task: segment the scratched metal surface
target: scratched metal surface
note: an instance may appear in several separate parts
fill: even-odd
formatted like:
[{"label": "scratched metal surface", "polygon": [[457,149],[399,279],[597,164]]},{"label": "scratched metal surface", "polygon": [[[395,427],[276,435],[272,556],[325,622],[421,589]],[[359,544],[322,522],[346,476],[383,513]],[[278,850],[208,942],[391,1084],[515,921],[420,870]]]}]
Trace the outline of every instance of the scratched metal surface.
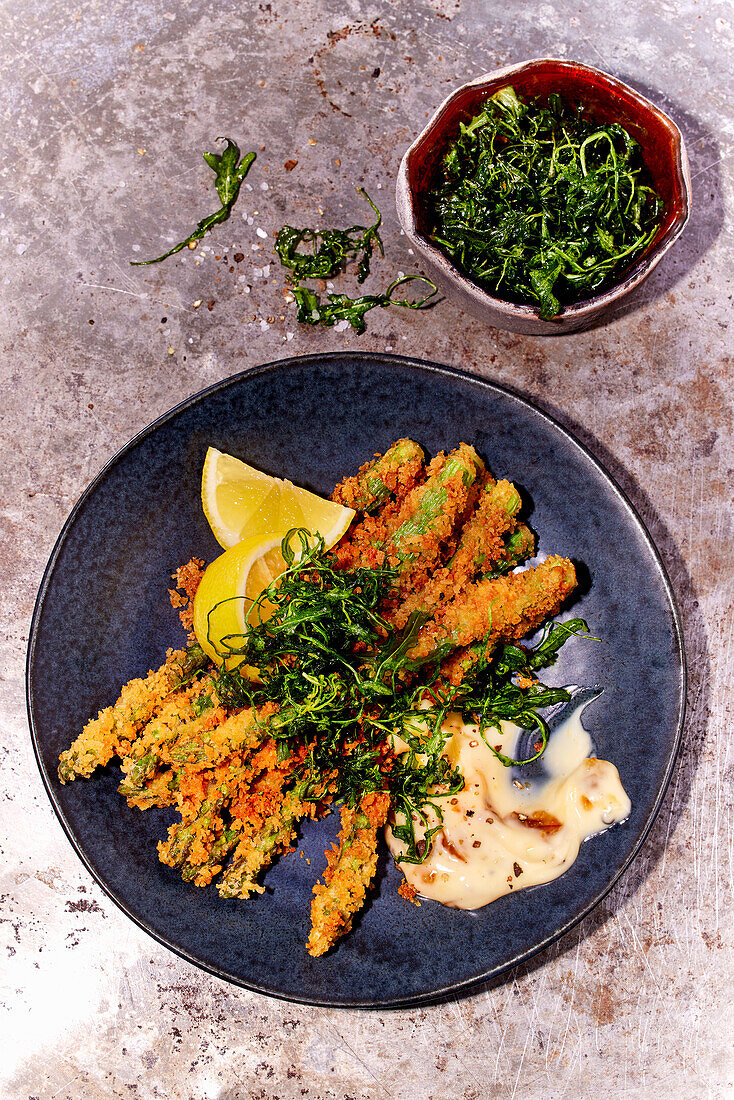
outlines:
[{"label": "scratched metal surface", "polygon": [[[203,1097],[325,1100],[636,1097],[717,1098],[732,1095],[731,743],[732,587],[731,523],[732,12],[717,0],[674,0],[650,7],[641,0],[609,0],[599,31],[599,4],[417,0],[409,5],[358,0],[245,3],[228,0],[7,0],[0,6],[2,143],[2,459],[1,485],[2,733],[2,1093],[13,1098]],[[634,867],[598,910],[564,940],[501,982],[440,1007],[381,1013],[304,1008],[249,994],[199,972],[155,944],[121,915],[84,871],[55,820],[32,759],[22,686],[28,625],[41,572],[62,522],[84,486],[126,439],[182,397],[239,369],[291,353],[356,347],[421,355],[518,387],[570,427],[604,460],[637,505],[662,552],[681,606],[690,661],[689,712],[682,755],[660,817]],[[368,333],[298,331],[271,250],[273,232],[287,219],[304,225],[321,205],[326,223],[361,214],[352,187],[363,183],[384,209],[389,260],[380,271],[413,270],[414,261],[393,215],[392,187],[400,155],[437,102],[457,83],[512,61],[543,54],[577,58],[626,78],[672,112],[689,142],[695,210],[687,233],[638,294],[604,328],[557,340],[514,336],[484,327],[446,301],[428,315],[371,314]],[[129,269],[127,258],[151,254],[208,211],[212,190],[198,153],[222,132],[259,151],[259,164],[231,219],[200,247],[154,269]],[[644,755],[645,714],[637,730]]]}]

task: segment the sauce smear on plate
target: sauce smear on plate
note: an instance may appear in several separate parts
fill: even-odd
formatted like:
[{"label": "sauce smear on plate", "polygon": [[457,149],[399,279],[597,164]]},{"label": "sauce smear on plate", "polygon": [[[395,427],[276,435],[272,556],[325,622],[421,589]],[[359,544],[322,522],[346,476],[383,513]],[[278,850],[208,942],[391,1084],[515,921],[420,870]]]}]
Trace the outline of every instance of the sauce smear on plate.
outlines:
[{"label": "sauce smear on plate", "polygon": [[[455,908],[477,909],[512,891],[553,881],[573,864],[583,841],[627,818],[632,807],[614,764],[590,756],[593,742],[581,722],[582,703],[553,731],[543,758],[545,776],[527,781],[517,778],[517,770],[504,766],[480,736],[477,726],[463,723],[458,712],[450,716],[446,726],[452,733],[444,751],[453,765],[458,765],[465,779],[465,789],[441,802],[445,819],[426,861],[420,864],[400,863],[407,880],[419,894]],[[503,722],[501,737],[492,730],[488,735],[499,752],[514,757],[521,730],[513,723]],[[387,827],[387,841],[394,858],[402,854],[405,848]],[[435,813],[429,820],[429,828],[438,823]]]}]

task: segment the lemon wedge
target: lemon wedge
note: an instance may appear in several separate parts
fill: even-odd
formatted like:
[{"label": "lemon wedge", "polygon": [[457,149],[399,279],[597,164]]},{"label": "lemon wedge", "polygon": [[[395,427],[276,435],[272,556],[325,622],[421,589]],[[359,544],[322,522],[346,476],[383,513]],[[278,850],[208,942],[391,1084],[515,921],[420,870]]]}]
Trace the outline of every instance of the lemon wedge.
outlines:
[{"label": "lemon wedge", "polygon": [[250,626],[268,617],[272,607],[265,601],[256,607],[255,602],[266,587],[281,575],[286,566],[281,551],[281,537],[253,535],[241,541],[215,559],[206,569],[195,595],[193,611],[193,624],[195,636],[204,650],[215,663],[231,670],[241,664],[242,658],[235,654],[228,655],[232,648],[237,648]]},{"label": "lemon wedge", "polygon": [[201,497],[204,513],[217,540],[224,549],[232,548],[243,539],[258,536],[265,540],[276,537],[282,538],[292,528],[300,527],[323,537],[327,548],[333,546],[343,535],[355,514],[353,510],[324,499],[287,481],[267,475],[232,456],[210,447],[207,452],[202,473]]},{"label": "lemon wedge", "polygon": [[[205,571],[194,599],[193,618],[194,633],[200,645],[215,663],[230,670],[242,664],[242,656],[231,652],[243,641],[248,628],[272,614],[272,605],[266,600],[256,603],[261,594],[287,567],[281,551],[282,540],[291,529],[300,528],[322,536],[327,550],[341,538],[355,514],[353,510],[324,499],[287,481],[267,475],[233,457],[210,447],[207,453],[202,474],[202,502],[205,515],[216,538],[225,550]],[[291,546],[296,553],[301,546],[296,538]]]}]

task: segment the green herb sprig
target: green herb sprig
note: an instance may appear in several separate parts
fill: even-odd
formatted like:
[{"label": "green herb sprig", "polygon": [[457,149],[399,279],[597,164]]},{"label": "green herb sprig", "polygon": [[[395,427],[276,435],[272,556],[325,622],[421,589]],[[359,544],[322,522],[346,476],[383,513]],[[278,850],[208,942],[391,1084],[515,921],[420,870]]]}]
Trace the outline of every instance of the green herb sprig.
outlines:
[{"label": "green herb sprig", "polygon": [[248,153],[240,159],[240,149],[229,137],[218,137],[216,141],[227,141],[226,149],[220,154],[206,151],[202,154],[205,161],[215,173],[215,184],[221,204],[221,208],[198,223],[197,227],[190,235],[157,258],[145,261],[130,261],[133,266],[142,266],[158,263],[177,253],[190,244],[199,240],[217,224],[226,221],[238,196],[241,185],[256,157],[255,151]]},{"label": "green herb sprig", "polygon": [[[585,620],[576,618],[563,623],[552,623],[546,629],[535,647],[529,648],[506,643],[494,654],[491,662],[487,661],[477,669],[474,676],[461,685],[455,705],[464,711],[465,715],[478,723],[481,735],[490,749],[505,766],[522,766],[539,758],[545,750],[549,734],[548,726],[540,711],[545,708],[569,701],[572,695],[564,688],[548,687],[536,679],[537,672],[554,664],[564,643],[572,636],[592,638]],[[495,747],[487,737],[492,728],[500,735],[502,720],[513,722],[520,727],[537,734],[535,753],[524,759],[509,758]]]},{"label": "green herb sprig", "polygon": [[639,146],[620,124],[599,125],[588,119],[582,107],[568,108],[558,95],[551,95],[545,107],[535,100],[521,100],[510,86],[490,97],[482,111],[461,129],[442,160],[441,176],[429,194],[433,239],[464,272],[493,293],[514,301],[539,304],[542,319],[557,317],[564,303],[572,302],[609,284],[647,245],[658,229],[663,203],[647,181]]},{"label": "green herb sprig", "polygon": [[[379,232],[382,220],[380,212],[363,188],[357,188],[358,192],[366,199],[377,217],[371,226],[355,225],[343,230],[296,228],[284,224],[276,238],[275,249],[283,266],[292,272],[292,278],[297,282],[304,278],[333,278],[342,271],[347,262],[358,258],[357,283],[363,283],[369,274],[371,258],[375,245],[384,257],[384,248]],[[311,245],[311,251],[302,251],[301,245]]]},{"label": "green herb sprig", "polygon": [[[392,281],[383,293],[351,297],[342,293],[329,293],[323,302],[316,292],[305,285],[301,280],[331,278],[343,272],[350,262],[357,261],[357,283],[362,284],[370,273],[370,261],[376,246],[384,257],[384,248],[379,232],[382,220],[380,212],[364,189],[357,188],[376,214],[376,220],[369,226],[355,225],[343,230],[300,228],[284,225],[276,236],[275,249],[281,263],[289,272],[288,279],[297,307],[297,320],[301,323],[317,326],[331,327],[342,320],[347,320],[358,335],[366,330],[365,314],[375,308],[393,305],[411,309],[425,309],[438,292],[436,284],[422,275],[401,276]],[[392,294],[399,286],[417,279],[430,287],[430,292],[417,300],[395,299]],[[303,251],[302,245],[310,246],[310,250]]]},{"label": "green herb sprig", "polygon": [[[377,307],[398,306],[410,309],[423,309],[437,292],[436,284],[424,276],[416,275],[401,276],[388,285],[384,293],[365,295],[354,298],[338,293],[329,293],[324,303],[314,291],[303,285],[292,285],[291,290],[298,306],[297,321],[315,326],[320,325],[330,327],[342,320],[347,320],[357,334],[361,334],[366,330],[365,313]],[[427,294],[417,300],[397,299],[393,298],[393,293],[399,286],[415,280],[421,281],[432,289]]]},{"label": "green herb sprig", "polygon": [[[393,831],[407,846],[402,861],[419,863],[428,856],[432,838],[443,820],[441,800],[463,788],[463,778],[442,753],[446,742],[444,723],[448,710],[459,709],[479,724],[483,737],[504,718],[539,734],[544,748],[548,733],[539,709],[571,698],[566,689],[546,687],[535,679],[537,670],[553,663],[567,638],[589,632],[581,619],[551,626],[534,650],[505,644],[494,662],[482,666],[458,687],[438,685],[438,661],[423,667],[417,682],[408,654],[426,616],[415,614],[399,632],[380,613],[380,603],[392,591],[395,575],[392,569],[335,570],[324,553],[324,543],[302,531],[288,532],[281,550],[288,568],[257,600],[249,617],[254,624],[246,634],[223,638],[219,652],[229,666],[235,655],[260,674],[257,682],[244,678],[237,669],[217,673],[216,694],[225,706],[262,706],[274,702],[278,709],[266,719],[269,734],[289,749],[308,747],[294,780],[299,797],[318,800],[325,796],[354,805],[369,791],[389,791],[395,820]],[[398,754],[391,752],[391,736],[399,735],[409,748]],[[271,616],[259,622],[258,612],[266,600]],[[416,821],[427,830],[422,840],[416,839]],[[433,810],[439,824],[429,828],[429,809]],[[493,749],[506,766],[524,761],[513,761]]]}]

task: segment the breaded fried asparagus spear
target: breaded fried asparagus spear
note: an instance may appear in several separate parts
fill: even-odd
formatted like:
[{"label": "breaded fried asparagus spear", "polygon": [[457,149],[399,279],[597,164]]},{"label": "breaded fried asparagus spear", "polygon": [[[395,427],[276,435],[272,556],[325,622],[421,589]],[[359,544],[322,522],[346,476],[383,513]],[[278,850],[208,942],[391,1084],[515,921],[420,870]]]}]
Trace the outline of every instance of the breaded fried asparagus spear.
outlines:
[{"label": "breaded fried asparagus spear", "polygon": [[167,841],[158,843],[159,861],[170,867],[175,868],[183,866],[197,837],[202,838],[209,834],[216,835],[214,831],[218,823],[223,830],[223,825],[216,797],[200,803],[193,817],[186,818],[170,827]]},{"label": "breaded fried asparagus spear", "polygon": [[292,756],[278,760],[278,743],[269,737],[254,754],[242,753],[243,744],[232,744],[235,751],[231,758],[225,758],[214,768],[198,772],[196,764],[190,765],[194,770],[182,776],[180,784],[182,821],[170,828],[167,842],[158,845],[160,860],[172,867],[181,867],[183,880],[206,886],[221,869],[221,862],[237,844],[241,854],[248,837],[262,850],[262,833],[283,802],[282,789],[306,750],[300,749]]},{"label": "breaded fried asparagus spear", "polygon": [[187,863],[182,870],[181,877],[186,882],[192,882],[197,886],[207,886],[222,868],[224,861],[237,844],[240,834],[235,828],[225,827],[220,835],[211,846],[206,861],[200,864]]},{"label": "breaded fried asparagus spear", "polygon": [[[203,868],[210,868],[222,858],[233,848],[238,838],[235,828],[228,828],[222,815],[223,808],[230,798],[235,797],[240,782],[248,783],[252,777],[253,767],[247,764],[233,763],[228,768],[225,762],[208,778],[200,780],[207,789],[207,795],[203,800],[185,805],[181,808],[182,820],[169,827],[167,840],[158,844],[159,860],[171,868],[182,868],[182,877],[187,881],[201,879]],[[206,882],[210,881],[214,871],[206,877]],[[197,885],[205,884],[198,880]]]},{"label": "breaded fried asparagus spear", "polygon": [[433,540],[445,538],[450,534],[458,518],[466,508],[470,488],[485,467],[473,447],[463,443],[447,456],[434,459],[429,468],[429,478],[423,485],[414,489],[405,503],[400,523],[390,539],[390,549],[402,566],[408,565],[421,557],[426,548],[426,537],[431,536]]},{"label": "breaded fried asparagus spear", "polygon": [[179,688],[207,664],[209,658],[197,644],[185,650],[169,651],[165,663],[156,671],[150,671],[146,679],[132,679],[123,689],[115,705],[106,708],[87,724],[68,750],[61,754],[58,770],[60,782],[65,783],[79,777],[89,777],[97,766],[105,766],[113,755],[124,755],[145,725],[155,715],[171,692]]},{"label": "breaded fried asparagus spear", "polygon": [[[176,799],[172,797],[161,803],[158,785],[151,785],[151,778],[159,768],[171,768],[169,790],[178,791],[181,772],[207,769],[215,766],[232,753],[250,753],[261,744],[266,734],[265,727],[254,719],[251,709],[241,710],[227,717],[223,707],[216,705],[197,717],[192,709],[187,716],[176,712],[172,703],[171,708],[165,707],[159,716],[149,724],[139,741],[140,755],[128,757],[122,765],[125,776],[118,789],[128,800],[129,805],[144,809],[154,805],[170,805]],[[202,688],[213,691],[212,687],[205,681]]]},{"label": "breaded fried asparagus spear", "polygon": [[197,679],[187,688],[170,694],[156,715],[146,724],[135,741],[130,744],[121,760],[122,780],[118,790],[129,800],[129,804],[143,809],[155,803],[137,802],[137,798],[146,793],[146,784],[157,770],[169,763],[168,757],[163,758],[168,745],[176,742],[187,730],[191,736],[224,719],[225,711],[217,706],[212,677],[207,674]]},{"label": "breaded fried asparagus spear", "polygon": [[337,568],[346,569],[361,567],[373,568],[384,565],[386,556],[382,546],[395,528],[405,499],[424,478],[425,468],[422,452],[418,445],[409,440],[399,440],[384,456],[364,466],[356,478],[348,479],[334,490],[333,500],[346,504],[352,502],[357,511],[364,505],[368,510],[360,512],[346,534],[329,553]]},{"label": "breaded fried asparagus spear", "polygon": [[190,772],[211,769],[233,754],[238,754],[245,760],[249,753],[260,747],[267,735],[267,728],[252,708],[245,708],[234,712],[227,717],[224,708],[218,708],[214,713],[222,715],[222,720],[198,727],[193,725],[182,730],[178,739],[167,747],[162,757],[173,766],[178,766]]},{"label": "breaded fried asparagus spear", "polygon": [[515,525],[515,517],[521,505],[520,495],[510,482],[503,480],[497,482],[489,481],[484,485],[475,510],[463,526],[455,552],[446,565],[437,569],[418,590],[410,593],[393,615],[394,626],[403,627],[411,614],[417,611],[433,613],[444,601],[457,593],[478,574],[492,571],[511,562],[513,567],[521,560],[516,551],[527,547],[527,539],[516,539],[516,548],[509,549],[506,536]]},{"label": "breaded fried asparagus spear", "polygon": [[282,800],[260,827],[245,824],[240,834],[240,839],[231,861],[225,869],[217,887],[220,896],[226,898],[248,898],[253,892],[261,893],[263,888],[257,881],[258,874],[271,864],[276,855],[290,845],[296,835],[296,824],[304,817],[312,815],[314,809],[313,805],[302,801],[293,790],[286,793]]},{"label": "breaded fried asparagus spear", "polygon": [[254,777],[265,771],[286,774],[289,764],[277,764],[277,746],[271,739],[265,740],[266,728],[257,721],[251,710],[243,710],[232,715],[201,740],[184,740],[180,746],[174,745],[170,752],[172,763],[179,766],[176,787],[182,820],[169,827],[167,841],[158,845],[159,857],[162,862],[172,867],[182,866],[189,858],[192,845],[198,839],[199,845],[194,864],[202,864],[209,856],[208,848],[225,830],[220,811],[242,797],[242,788],[248,789]]},{"label": "breaded fried asparagus spear", "polygon": [[[442,662],[440,672],[442,681],[458,686],[477,666],[489,660],[497,647],[503,641],[520,639],[519,627],[511,632],[499,636],[491,629],[488,636],[456,651]],[[546,619],[556,614],[565,597],[559,592],[559,599],[557,605],[547,612]],[[542,625],[542,619],[538,618],[528,623],[526,633]],[[529,536],[533,539],[532,533],[528,532]]]},{"label": "breaded fried asparagus spear", "polygon": [[355,915],[362,907],[376,871],[378,832],[385,823],[391,801],[387,792],[374,792],[363,796],[357,807],[342,806],[341,813],[342,824],[338,846],[327,852],[327,867],[324,873],[324,884],[315,886],[311,910],[312,927],[307,943],[307,951],[314,957],[320,956],[329,950],[339,938],[350,930]]},{"label": "breaded fried asparagus spear", "polygon": [[535,537],[532,531],[524,524],[520,523],[510,532],[503,537],[504,547],[504,552],[490,567],[486,572],[508,571],[519,565],[534,553],[535,547]]},{"label": "breaded fried asparagus spear", "polygon": [[461,576],[469,577],[479,573],[490,572],[502,558],[504,550],[503,536],[515,526],[515,518],[521,506],[520,495],[514,485],[504,478],[492,485],[487,485],[481,495],[474,512],[463,528],[456,551],[447,565],[447,569],[456,571]]},{"label": "breaded fried asparagus spear", "polygon": [[426,482],[412,490],[404,502],[396,529],[382,547],[399,572],[398,585],[404,588],[417,581],[421,574],[428,575],[440,557],[443,547],[450,543],[467,513],[472,509],[476,495],[475,486],[478,476],[484,472],[483,464],[473,447],[462,443],[447,456],[437,456],[428,468],[429,476]]},{"label": "breaded fried asparagus spear", "polygon": [[382,455],[362,466],[356,476],[344,479],[335,489],[332,495],[332,499],[359,512],[371,512],[385,502],[396,489],[399,480],[408,482],[423,465],[423,450],[418,444],[408,439],[401,439],[396,442]]},{"label": "breaded fried asparagus spear", "polygon": [[410,657],[416,659],[438,656],[482,639],[487,646],[501,640],[518,640],[537,627],[547,618],[557,613],[564,601],[576,586],[575,568],[569,559],[551,557],[538,566],[518,573],[482,580],[467,586],[462,593],[444,607],[435,618],[424,626],[418,634],[416,645],[410,650]]}]

